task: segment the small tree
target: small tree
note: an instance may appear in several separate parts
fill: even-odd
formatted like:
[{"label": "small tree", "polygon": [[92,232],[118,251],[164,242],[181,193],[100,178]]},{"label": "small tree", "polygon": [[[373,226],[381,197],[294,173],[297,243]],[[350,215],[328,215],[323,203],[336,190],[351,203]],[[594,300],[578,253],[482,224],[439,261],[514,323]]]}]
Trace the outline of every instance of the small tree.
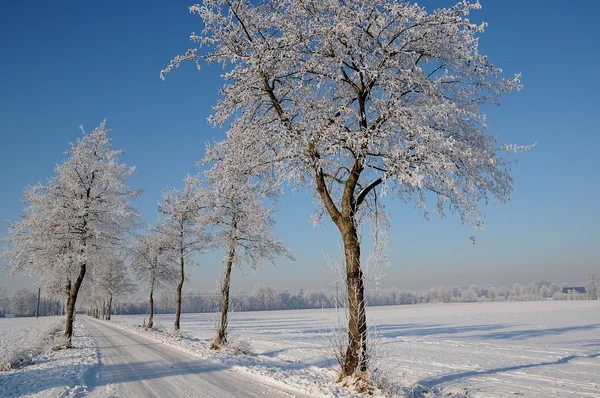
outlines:
[{"label": "small tree", "polygon": [[26,289],[19,289],[16,293],[12,300],[12,307],[15,311],[15,315],[20,316],[31,316],[35,314],[35,307],[37,300],[37,296],[33,293]]},{"label": "small tree", "polygon": [[593,279],[587,281],[584,285],[586,292],[587,296],[592,300],[596,300],[598,299],[597,288],[595,280],[592,278]]},{"label": "small tree", "polygon": [[49,180],[47,185],[38,184],[26,190],[25,201],[28,205],[18,223],[9,224],[9,233],[5,240],[6,249],[5,256],[9,258],[9,268],[11,272],[22,271],[37,274],[42,284],[55,288],[61,284],[67,297],[67,314],[64,334],[70,347],[77,298],[86,274],[103,252],[122,242],[127,232],[133,229],[139,216],[131,201],[140,194],[128,188],[127,181],[136,170],[118,162],[123,151],[113,149],[113,141],[107,137],[108,131],[103,121],[92,133],[84,133],[67,151],[68,159],[56,167],[57,176]]},{"label": "small tree", "polygon": [[8,296],[8,294],[5,288],[4,287],[0,287],[0,314],[4,315],[8,313],[8,311],[10,304],[10,300]]},{"label": "small tree", "polygon": [[234,167],[228,160],[228,146],[224,143],[219,143],[208,150],[205,162],[214,162],[212,168],[205,173],[205,187],[206,191],[204,205],[206,209],[200,217],[198,225],[212,228],[212,237],[214,245],[225,250],[224,271],[221,288],[222,296],[222,305],[221,318],[216,336],[211,348],[218,349],[227,342],[227,331],[230,294],[230,281],[233,266],[241,267],[244,261],[256,271],[260,270],[264,259],[275,265],[275,258],[281,255],[293,260],[293,257],[277,238],[273,230],[275,222],[272,216],[272,209],[264,208],[264,200],[273,197],[273,189],[266,185],[254,182],[250,173],[252,161],[250,157],[244,167]]},{"label": "small tree", "polygon": [[135,286],[129,278],[123,257],[117,252],[102,259],[102,263],[97,266],[94,276],[94,290],[97,294],[104,301],[105,315],[105,319],[110,321],[112,309],[113,299],[135,291]]},{"label": "small tree", "polygon": [[[430,13],[419,5],[399,0],[336,1],[332,0],[208,0],[189,9],[201,17],[203,27],[200,34],[192,34],[191,38],[198,46],[177,57],[161,73],[162,77],[186,60],[222,63],[229,70],[223,75],[227,82],[211,119],[217,126],[231,121],[228,136],[234,158],[251,146],[257,156],[268,153],[278,179],[313,188],[320,206],[316,219],[326,213],[339,230],[343,242],[349,316],[347,347],[341,373],[346,377],[367,370],[366,327],[363,273],[361,265],[360,225],[367,220],[373,226],[376,249],[382,250],[385,240],[378,239],[388,223],[379,197],[393,191],[399,200],[414,201],[424,210],[428,196],[437,201],[436,211],[443,216],[446,209],[459,214],[464,223],[484,227],[478,205],[489,201],[506,202],[512,189],[512,179],[502,152],[513,150],[513,146],[497,147],[495,137],[487,136],[482,105],[498,105],[501,95],[520,88],[519,76],[506,80],[500,76],[502,71],[479,52],[477,35],[484,31],[485,24],[475,25],[468,20],[469,13],[481,5],[464,1],[449,9],[438,9]],[[239,157],[240,164],[248,159]]]},{"label": "small tree", "polygon": [[148,284],[149,320],[146,330],[150,330],[153,328],[154,306],[154,291],[159,287],[174,283],[177,279],[177,273],[171,262],[167,253],[168,247],[160,235],[154,231],[144,235],[138,236],[130,248],[131,264],[131,268],[137,279]]},{"label": "small tree", "polygon": [[204,250],[206,242],[202,226],[198,225],[197,218],[201,204],[196,197],[194,190],[196,183],[194,178],[188,176],[185,180],[185,185],[183,191],[175,190],[163,193],[163,203],[159,204],[158,209],[162,216],[157,229],[165,246],[177,260],[179,271],[179,279],[176,292],[176,309],[174,327],[174,333],[178,332],[180,328],[180,320],[182,291],[185,278],[185,262],[190,262],[192,253]]}]

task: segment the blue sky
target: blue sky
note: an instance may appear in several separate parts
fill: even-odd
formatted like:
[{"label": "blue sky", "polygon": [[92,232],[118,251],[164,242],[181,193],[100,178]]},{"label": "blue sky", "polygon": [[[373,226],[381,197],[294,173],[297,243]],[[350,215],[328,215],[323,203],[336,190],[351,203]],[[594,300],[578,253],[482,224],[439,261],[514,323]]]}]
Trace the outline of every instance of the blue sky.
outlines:
[{"label": "blue sky", "polygon": [[[424,221],[421,212],[402,202],[387,202],[391,217],[389,257],[392,262],[381,285],[420,289],[441,284],[467,285],[471,283],[509,284],[537,279],[572,282],[584,281],[592,271],[600,276],[599,196],[600,192],[600,133],[597,121],[600,85],[596,71],[600,60],[595,16],[600,15],[600,2],[583,0],[568,5],[561,1],[482,0],[483,10],[473,13],[472,20],[489,22],[488,30],[480,38],[480,50],[509,75],[522,72],[524,90],[504,98],[500,108],[487,109],[490,134],[499,134],[501,143],[538,144],[513,166],[514,190],[510,204],[485,209],[487,229],[481,233],[462,226],[456,217]],[[130,185],[146,191],[137,203],[149,223],[156,218],[156,204],[164,188],[179,187],[185,174],[198,172],[195,163],[202,158],[206,141],[223,138],[223,131],[214,129],[205,121],[218,97],[220,68],[211,66],[198,73],[191,63],[160,81],[159,72],[173,57],[191,46],[187,39],[190,32],[200,30],[199,18],[188,13],[189,1],[112,1],[96,2],[68,0],[53,2],[3,2],[0,6],[0,110],[0,220],[15,220],[21,211],[23,187],[54,175],[53,167],[63,159],[69,142],[78,138],[80,123],[89,131],[106,118],[117,147],[127,151],[122,159],[139,170]],[[297,291],[300,287],[330,289],[335,278],[324,263],[324,253],[336,259],[340,253],[338,233],[330,223],[314,229],[309,223],[313,195],[304,192],[284,196],[277,215],[277,232],[298,258],[295,263],[282,262],[276,269],[268,268],[259,275],[235,276],[232,287],[249,289],[259,282]],[[191,289],[215,289],[220,254],[214,253],[199,258],[202,265],[191,273]],[[0,276],[0,283],[11,290],[32,284],[28,278]],[[421,4],[431,7],[450,6],[455,2],[430,0]],[[474,247],[468,239],[474,232],[478,241]],[[0,235],[7,233],[5,223],[0,226]]]}]

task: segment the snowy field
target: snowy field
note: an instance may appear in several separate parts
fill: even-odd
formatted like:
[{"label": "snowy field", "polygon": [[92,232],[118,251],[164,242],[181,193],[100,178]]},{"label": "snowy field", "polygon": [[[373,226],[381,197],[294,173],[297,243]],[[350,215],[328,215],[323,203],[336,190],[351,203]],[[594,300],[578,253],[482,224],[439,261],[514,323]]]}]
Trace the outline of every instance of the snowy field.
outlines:
[{"label": "snowy field", "polygon": [[4,398],[15,397],[76,397],[84,395],[86,391],[85,373],[97,367],[96,343],[82,327],[79,321],[75,323],[73,342],[73,349],[55,351],[51,349],[62,343],[62,340],[55,340],[54,336],[61,331],[64,326],[64,317],[43,317],[39,318],[0,318],[0,353],[3,363],[15,358],[19,358],[25,361],[17,364],[9,371],[0,371],[0,396]]},{"label": "snowy field", "polygon": [[[378,363],[395,385],[423,390],[416,386],[423,386],[440,396],[506,397],[513,396],[538,397],[600,397],[600,302],[586,301],[548,301],[544,302],[522,302],[419,305],[369,308],[368,321],[377,329]],[[215,360],[228,362],[236,370],[249,373],[274,383],[286,384],[316,396],[349,395],[335,385],[335,361],[327,339],[328,331],[337,318],[334,310],[300,310],[292,311],[232,313],[230,325],[232,337],[249,343],[252,354],[248,356],[208,353],[206,349],[213,338],[216,316],[212,314],[182,314],[182,340],[165,339],[168,343],[204,356],[213,356]],[[114,323],[134,330],[147,318],[143,316],[114,316]],[[157,315],[158,324],[166,333],[172,330],[173,315]],[[158,339],[165,334],[151,333]]]},{"label": "snowy field", "polygon": [[46,317],[38,318],[28,317],[26,318],[0,318],[0,367],[4,369],[18,365],[14,362],[21,360],[25,363],[30,361],[32,355],[35,355],[37,350],[43,350],[45,341],[48,334],[61,326],[62,317]]}]

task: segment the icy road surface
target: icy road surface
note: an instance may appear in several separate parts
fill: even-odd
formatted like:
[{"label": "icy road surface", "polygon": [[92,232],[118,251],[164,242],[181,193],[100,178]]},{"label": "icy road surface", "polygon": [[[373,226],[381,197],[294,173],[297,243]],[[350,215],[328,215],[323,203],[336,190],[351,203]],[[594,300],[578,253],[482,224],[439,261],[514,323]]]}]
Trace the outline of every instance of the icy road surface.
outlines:
[{"label": "icy road surface", "polygon": [[79,318],[97,342],[101,364],[96,372],[88,375],[87,382],[90,397],[187,397],[292,397],[300,396],[297,391],[293,392],[284,391],[279,387],[267,386],[245,375],[228,370],[226,366],[208,362],[171,347],[91,318],[83,316]]}]

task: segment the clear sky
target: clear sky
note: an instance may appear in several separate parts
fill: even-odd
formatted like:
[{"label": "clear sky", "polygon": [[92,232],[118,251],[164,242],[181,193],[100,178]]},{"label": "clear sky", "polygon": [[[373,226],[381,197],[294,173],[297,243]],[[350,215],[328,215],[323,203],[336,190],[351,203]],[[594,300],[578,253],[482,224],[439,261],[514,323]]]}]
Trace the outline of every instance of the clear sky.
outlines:
[{"label": "clear sky", "polygon": [[[481,233],[461,225],[457,217],[424,221],[421,212],[402,202],[388,202],[391,219],[389,257],[391,262],[381,286],[420,289],[442,284],[467,285],[473,283],[509,284],[537,279],[571,282],[585,281],[593,271],[600,277],[600,180],[599,82],[597,72],[600,62],[597,21],[600,3],[594,0],[569,2],[548,0],[482,0],[483,10],[473,13],[472,20],[489,22],[488,30],[481,36],[480,50],[510,75],[521,71],[524,90],[504,98],[501,107],[487,110],[490,134],[499,134],[501,143],[538,144],[513,166],[514,191],[509,205],[485,208],[487,229]],[[138,168],[131,185],[146,191],[137,203],[147,222],[157,219],[156,205],[164,188],[180,187],[184,175],[198,171],[194,164],[203,157],[204,143],[225,134],[205,122],[222,84],[219,67],[209,67],[198,73],[191,62],[161,81],[158,74],[174,56],[189,48],[188,33],[202,29],[198,17],[188,13],[189,0],[63,1],[2,1],[0,7],[0,220],[15,220],[21,211],[23,187],[54,176],[54,166],[63,160],[67,144],[78,137],[80,124],[90,131],[106,118],[117,148],[127,149],[123,161]],[[330,289],[335,278],[325,265],[324,256],[340,257],[339,235],[331,223],[313,229],[308,219],[313,209],[311,194],[285,195],[276,217],[279,236],[296,255],[296,263],[281,262],[277,269],[267,268],[259,275],[234,273],[233,288],[251,289],[257,282],[291,290],[314,288]],[[215,289],[220,253],[200,257],[201,266],[191,272],[189,289]],[[32,284],[30,279],[0,274],[0,283],[11,291]],[[449,6],[455,2],[430,0],[422,3],[428,7]],[[474,233],[478,241],[474,247],[468,237]],[[7,233],[4,222],[0,227],[0,235]]]}]

